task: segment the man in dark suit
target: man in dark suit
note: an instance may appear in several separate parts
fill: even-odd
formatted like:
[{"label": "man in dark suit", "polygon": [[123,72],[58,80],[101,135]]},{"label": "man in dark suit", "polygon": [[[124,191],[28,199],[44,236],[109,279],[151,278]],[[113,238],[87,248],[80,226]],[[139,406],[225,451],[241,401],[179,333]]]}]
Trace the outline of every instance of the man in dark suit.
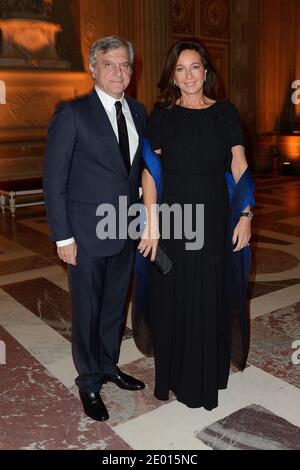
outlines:
[{"label": "man in dark suit", "polygon": [[113,36],[97,40],[90,52],[90,69],[96,85],[89,95],[61,104],[55,113],[49,128],[44,169],[44,192],[52,240],[56,242],[58,255],[68,266],[72,307],[72,350],[74,362],[79,375],[76,380],[85,413],[93,419],[100,421],[108,419],[108,413],[99,393],[103,383],[110,381],[126,390],[139,390],[145,387],[142,382],[124,373],[117,367],[126,300],[134,256],[132,240],[120,237],[104,239],[96,231],[96,226],[101,218],[95,214],[100,204],[111,204],[116,211],[116,220],[122,219],[128,227],[127,211],[119,215],[119,196],[126,197],[128,207],[138,201],[138,195],[141,160],[141,150],[146,118],[145,107],[133,99],[123,95],[130,81],[134,57],[134,53],[131,43],[121,38]]}]

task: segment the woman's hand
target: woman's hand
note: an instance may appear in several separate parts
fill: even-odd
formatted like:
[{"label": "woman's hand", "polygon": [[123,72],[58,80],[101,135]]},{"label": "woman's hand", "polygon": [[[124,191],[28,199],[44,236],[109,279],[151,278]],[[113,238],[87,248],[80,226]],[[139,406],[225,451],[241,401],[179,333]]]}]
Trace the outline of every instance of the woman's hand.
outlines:
[{"label": "woman's hand", "polygon": [[237,245],[233,251],[238,251],[249,245],[249,243],[251,236],[251,219],[242,216],[236,226],[234,230],[232,241],[234,245],[238,239],[238,241]]},{"label": "woman's hand", "polygon": [[143,256],[146,258],[151,251],[150,261],[153,262],[155,259],[158,243],[160,236],[158,225],[158,223],[155,219],[155,221],[147,221],[142,235],[141,240],[138,246],[138,249]]}]

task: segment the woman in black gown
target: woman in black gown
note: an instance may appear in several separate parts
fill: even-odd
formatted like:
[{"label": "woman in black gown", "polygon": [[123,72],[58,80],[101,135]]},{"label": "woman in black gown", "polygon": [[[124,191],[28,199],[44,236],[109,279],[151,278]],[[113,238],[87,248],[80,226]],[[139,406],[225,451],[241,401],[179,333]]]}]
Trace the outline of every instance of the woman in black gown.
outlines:
[{"label": "woman in black gown", "polygon": [[213,86],[215,75],[206,52],[197,40],[179,41],[169,49],[159,85],[161,92],[160,99],[150,116],[149,137],[151,146],[161,157],[163,177],[163,189],[162,202],[171,205],[175,203],[192,205],[194,216],[196,204],[204,204],[204,243],[202,249],[186,250],[186,237],[177,240],[174,236],[174,226],[169,239],[163,237],[163,219],[159,222],[156,214],[150,211],[151,205],[156,203],[156,190],[152,177],[146,168],[143,172],[142,179],[144,203],[148,211],[146,227],[139,249],[144,256],[150,255],[154,261],[159,236],[161,231],[164,245],[175,262],[175,268],[169,276],[163,277],[153,268],[151,272],[151,309],[153,344],[156,371],[154,395],[161,400],[167,400],[172,390],[178,400],[190,407],[204,407],[210,411],[218,405],[218,390],[226,388],[229,374],[231,341],[228,291],[226,284],[228,250],[240,250],[249,244],[251,233],[251,215],[250,206],[246,207],[234,231],[232,240],[228,236],[228,223],[229,206],[225,172],[230,170],[236,183],[247,168],[244,150],[243,130],[238,111],[230,101],[214,101]]}]

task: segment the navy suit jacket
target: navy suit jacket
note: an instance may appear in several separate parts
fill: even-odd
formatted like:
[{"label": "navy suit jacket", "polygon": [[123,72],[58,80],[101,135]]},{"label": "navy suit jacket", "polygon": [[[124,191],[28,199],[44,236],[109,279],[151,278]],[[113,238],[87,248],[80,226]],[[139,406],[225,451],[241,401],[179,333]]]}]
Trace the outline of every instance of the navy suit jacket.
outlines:
[{"label": "navy suit jacket", "polygon": [[129,175],[122,157],[117,139],[105,110],[95,90],[91,94],[61,104],[56,111],[49,126],[44,166],[44,193],[52,241],[64,240],[74,236],[78,249],[78,255],[92,257],[111,256],[119,253],[124,246],[126,239],[108,239],[100,240],[96,233],[96,225],[102,217],[96,216],[97,206],[107,203],[113,205],[116,210],[116,220],[119,220],[118,208],[119,202],[119,196],[127,196],[128,205],[138,202],[141,165],[141,151],[146,122],[146,110],[144,105],[129,97],[125,98],[129,106],[139,137],[139,143]]}]

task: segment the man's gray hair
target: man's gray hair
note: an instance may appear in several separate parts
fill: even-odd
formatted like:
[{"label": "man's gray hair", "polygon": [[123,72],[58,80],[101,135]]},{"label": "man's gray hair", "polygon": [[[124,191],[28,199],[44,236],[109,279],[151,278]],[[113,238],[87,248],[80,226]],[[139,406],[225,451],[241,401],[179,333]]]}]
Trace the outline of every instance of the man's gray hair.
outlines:
[{"label": "man's gray hair", "polygon": [[107,53],[108,51],[122,47],[126,48],[128,52],[129,61],[131,68],[133,65],[135,56],[135,52],[132,43],[118,36],[111,36],[99,39],[92,45],[90,52],[89,61],[92,66],[95,67],[97,62],[97,56],[98,52],[103,51],[103,53]]}]

